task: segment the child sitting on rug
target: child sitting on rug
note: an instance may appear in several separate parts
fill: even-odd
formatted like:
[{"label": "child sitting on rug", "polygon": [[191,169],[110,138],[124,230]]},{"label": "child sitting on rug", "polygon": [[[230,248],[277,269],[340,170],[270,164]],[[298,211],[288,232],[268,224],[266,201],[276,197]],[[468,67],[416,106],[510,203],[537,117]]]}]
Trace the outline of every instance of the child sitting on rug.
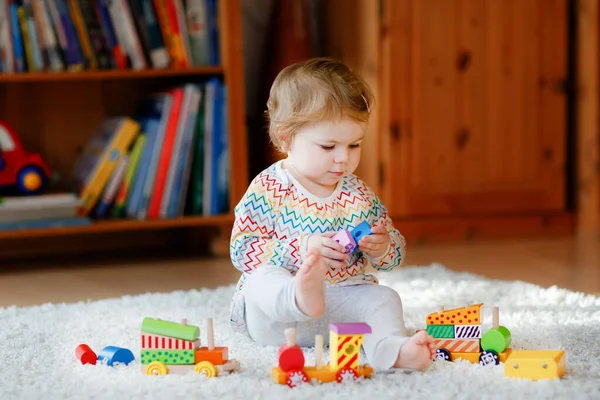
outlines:
[{"label": "child sitting on rug", "polygon": [[[406,252],[406,240],[393,225],[384,205],[362,180],[353,174],[360,161],[361,147],[374,96],[368,85],[341,62],[325,58],[317,58],[289,66],[281,71],[272,85],[268,102],[269,135],[275,146],[288,156],[261,172],[252,182],[236,208],[230,248],[232,263],[242,273],[233,298],[230,318],[232,326],[240,328],[259,344],[278,346],[285,342],[284,329],[297,327],[297,345],[311,347],[316,334],[322,334],[327,342],[329,325],[333,322],[366,322],[372,327],[372,334],[366,335],[363,344],[368,363],[376,369],[403,368],[426,370],[435,353],[433,338],[423,330],[407,338],[401,300],[397,292],[388,287],[379,285],[376,277],[367,273],[368,266],[380,271],[389,271],[400,266]],[[351,229],[364,220],[370,225],[372,234],[360,239],[356,253],[346,255],[345,248],[330,237],[343,229]]]}]

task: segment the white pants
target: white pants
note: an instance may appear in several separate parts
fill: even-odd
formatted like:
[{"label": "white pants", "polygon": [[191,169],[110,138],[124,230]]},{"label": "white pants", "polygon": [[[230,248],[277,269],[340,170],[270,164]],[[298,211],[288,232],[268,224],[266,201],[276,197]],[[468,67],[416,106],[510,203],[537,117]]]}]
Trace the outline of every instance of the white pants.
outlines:
[{"label": "white pants", "polygon": [[306,315],[297,307],[294,294],[296,281],[293,275],[283,268],[271,266],[261,266],[249,276],[243,289],[243,295],[245,299],[245,323],[248,335],[259,344],[279,346],[285,343],[284,329],[293,327],[297,329],[296,343],[303,347],[313,347],[316,334],[322,334],[326,345],[329,339],[329,324],[339,322],[365,322],[371,326],[372,333],[364,336],[363,348],[368,363],[375,369],[390,369],[397,359],[401,346],[407,338],[404,322],[402,304],[398,293],[389,287],[373,284],[363,284],[339,287],[328,287],[325,292],[326,312],[319,318],[312,318]]}]

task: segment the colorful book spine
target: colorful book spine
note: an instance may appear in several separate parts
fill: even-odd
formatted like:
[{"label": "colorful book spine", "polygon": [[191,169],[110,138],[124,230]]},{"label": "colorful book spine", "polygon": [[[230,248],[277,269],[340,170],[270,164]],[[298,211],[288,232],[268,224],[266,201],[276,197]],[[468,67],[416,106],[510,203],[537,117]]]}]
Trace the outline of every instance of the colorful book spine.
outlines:
[{"label": "colorful book spine", "polygon": [[95,205],[111,175],[112,175],[120,157],[128,150],[139,131],[139,124],[130,118],[120,118],[118,126],[113,134],[112,139],[103,152],[90,175],[86,180],[80,196],[82,199],[82,205],[79,210],[79,215],[83,216],[87,216]]},{"label": "colorful book spine", "polygon": [[130,155],[129,164],[123,180],[116,196],[112,216],[115,218],[122,218],[125,214],[125,207],[135,173],[139,164],[139,161],[146,142],[146,135],[138,135],[138,136],[134,144]]}]

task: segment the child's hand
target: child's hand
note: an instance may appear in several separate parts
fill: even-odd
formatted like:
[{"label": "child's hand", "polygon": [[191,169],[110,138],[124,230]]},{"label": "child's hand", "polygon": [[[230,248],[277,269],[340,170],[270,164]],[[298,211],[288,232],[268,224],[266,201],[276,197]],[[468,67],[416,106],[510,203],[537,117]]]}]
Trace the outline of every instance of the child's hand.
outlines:
[{"label": "child's hand", "polygon": [[309,253],[311,249],[314,249],[324,257],[328,266],[334,269],[337,269],[346,267],[346,261],[349,256],[345,252],[346,250],[344,246],[330,238],[338,232],[328,232],[321,235],[314,235],[309,237],[307,244],[307,250]]},{"label": "child's hand", "polygon": [[371,229],[372,234],[364,236],[359,242],[358,245],[359,250],[369,255],[370,257],[375,258],[381,257],[388,248],[390,241],[390,237],[385,226],[380,225],[372,228]]}]

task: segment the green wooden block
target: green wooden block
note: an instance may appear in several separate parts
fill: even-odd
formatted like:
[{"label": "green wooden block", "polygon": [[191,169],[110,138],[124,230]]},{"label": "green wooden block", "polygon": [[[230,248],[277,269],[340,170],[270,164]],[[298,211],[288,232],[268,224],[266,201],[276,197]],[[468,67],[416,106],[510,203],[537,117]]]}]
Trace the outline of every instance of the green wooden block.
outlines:
[{"label": "green wooden block", "polygon": [[195,364],[195,350],[176,350],[154,349],[142,349],[141,354],[141,364],[148,364],[155,361],[159,361],[169,365],[188,365]]},{"label": "green wooden block", "polygon": [[427,325],[427,333],[435,338],[455,338],[455,332],[454,325]]},{"label": "green wooden block", "polygon": [[194,341],[200,336],[199,327],[192,325],[183,325],[175,322],[155,319],[146,317],[142,322],[141,331],[147,333],[170,337],[176,338],[189,341]]}]

